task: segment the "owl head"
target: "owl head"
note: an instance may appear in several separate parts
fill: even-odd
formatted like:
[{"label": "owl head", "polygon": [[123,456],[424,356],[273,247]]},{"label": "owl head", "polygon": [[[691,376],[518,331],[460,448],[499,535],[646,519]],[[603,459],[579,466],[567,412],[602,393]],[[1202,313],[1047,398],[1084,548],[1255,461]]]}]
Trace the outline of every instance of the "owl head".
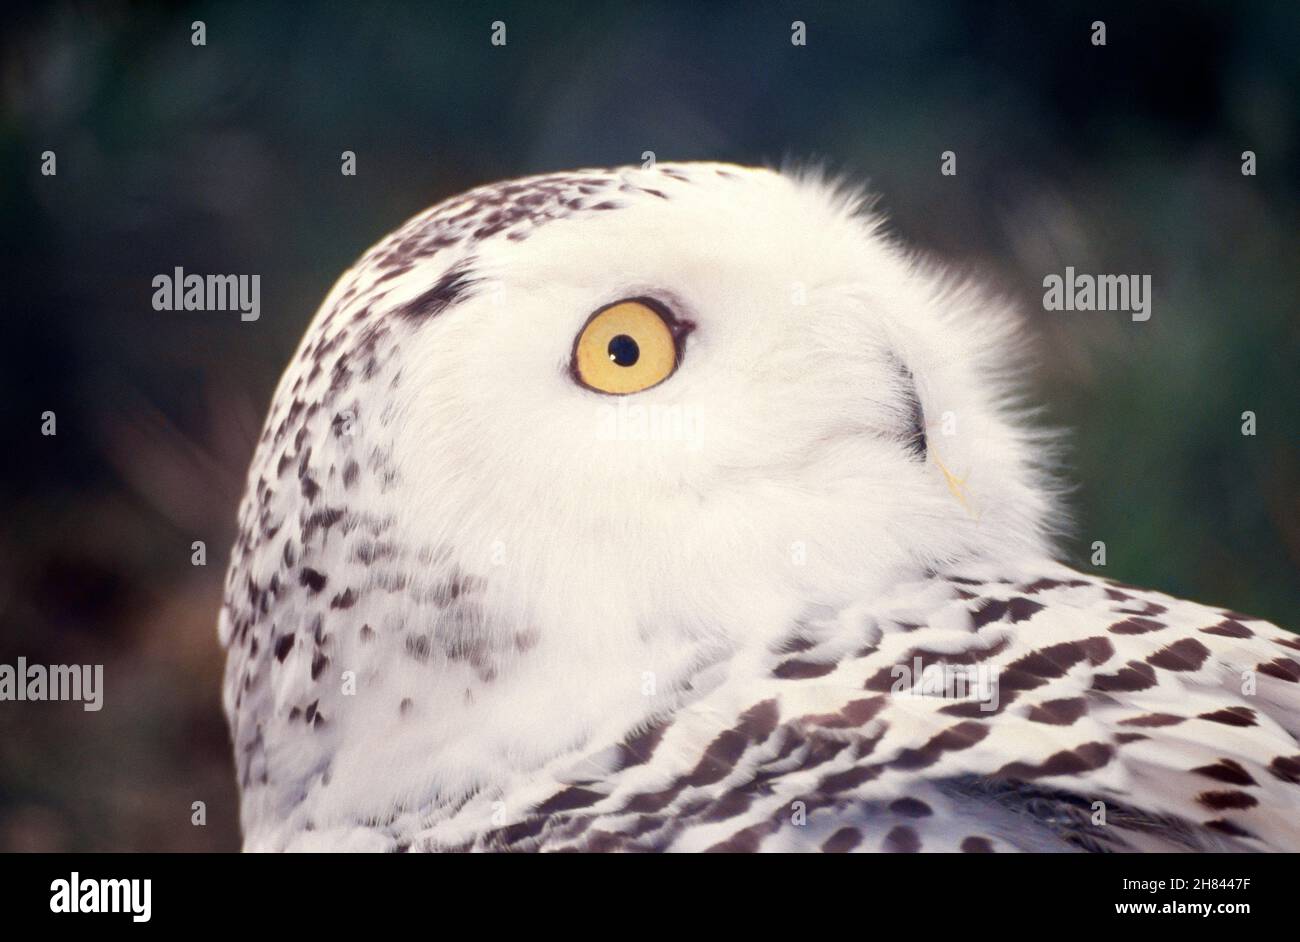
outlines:
[{"label": "owl head", "polygon": [[[400,354],[402,377],[393,397],[392,454],[407,518],[475,571],[519,567],[520,605],[554,595],[573,605],[578,584],[622,611],[660,612],[676,598],[695,612],[709,609],[732,589],[828,595],[970,554],[1041,552],[1051,507],[1034,459],[1042,444],[1010,410],[1006,369],[1018,344],[1018,327],[1001,306],[965,284],[948,281],[885,235],[859,194],[817,178],[719,165],[689,164],[566,176],[580,196],[527,207],[549,178],[514,185],[520,192],[467,198],[469,239],[404,271],[385,301],[408,328]],[[436,218],[416,221],[417,232],[437,225]]]},{"label": "owl head", "polygon": [[[335,783],[384,767],[401,802],[480,786],[488,771],[540,762],[609,723],[626,723],[687,690],[713,662],[765,644],[795,621],[957,559],[1042,555],[1055,519],[1044,437],[1030,428],[1013,397],[1020,329],[1004,303],[933,268],[890,238],[859,192],[819,177],[718,164],[662,164],[649,168],[558,173],[474,190],[416,217],[369,251],[328,296],[281,385],[251,474],[222,631],[233,637],[245,621],[273,619],[279,644],[312,648],[299,674],[277,686],[278,708],[306,707],[321,679],[351,668],[373,694],[333,708],[331,735],[369,741],[371,748],[336,749],[330,768]],[[265,670],[285,670],[272,649]]]}]

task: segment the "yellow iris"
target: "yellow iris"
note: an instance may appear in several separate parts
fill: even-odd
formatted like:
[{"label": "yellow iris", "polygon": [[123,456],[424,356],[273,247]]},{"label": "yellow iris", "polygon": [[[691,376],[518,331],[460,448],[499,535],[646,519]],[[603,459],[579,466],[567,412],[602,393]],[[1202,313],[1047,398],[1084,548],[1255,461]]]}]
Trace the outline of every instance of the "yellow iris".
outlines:
[{"label": "yellow iris", "polygon": [[571,367],[581,384],[596,391],[611,394],[630,394],[657,385],[674,372],[678,357],[677,345],[673,330],[658,311],[641,300],[624,300],[595,312],[576,339]]}]

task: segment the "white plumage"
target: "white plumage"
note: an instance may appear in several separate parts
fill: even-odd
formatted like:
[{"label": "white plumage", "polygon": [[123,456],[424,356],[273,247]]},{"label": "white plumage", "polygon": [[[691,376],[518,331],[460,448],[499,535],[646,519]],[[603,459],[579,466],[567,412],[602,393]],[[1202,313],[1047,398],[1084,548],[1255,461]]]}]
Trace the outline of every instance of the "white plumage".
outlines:
[{"label": "white plumage", "polygon": [[[1032,430],[1013,395],[1020,329],[1000,302],[923,264],[884,236],[856,193],[817,180],[713,163],[553,174],[475,190],[421,214],[371,250],[330,292],[279,387],[250,474],[220,627],[229,655],[225,701],[233,728],[248,849],[1117,849],[1300,848],[1300,641],[1264,622],[1075,573],[1049,561],[1057,518],[1048,437]],[[588,319],[622,299],[643,299],[671,325],[678,365],[661,382],[629,395],[602,395],[575,364]]]}]

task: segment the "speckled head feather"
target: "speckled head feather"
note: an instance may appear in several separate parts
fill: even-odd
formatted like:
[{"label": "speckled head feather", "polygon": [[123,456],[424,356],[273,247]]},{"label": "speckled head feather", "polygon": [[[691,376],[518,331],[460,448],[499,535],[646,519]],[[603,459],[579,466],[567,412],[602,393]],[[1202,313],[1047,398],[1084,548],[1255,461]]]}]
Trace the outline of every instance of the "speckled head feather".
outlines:
[{"label": "speckled head feather", "polygon": [[[226,683],[248,849],[1033,849],[1296,845],[1300,749],[1295,740],[1300,672],[1295,639],[1260,622],[1079,575],[1049,561],[1057,520],[1048,437],[1032,429],[1014,396],[1020,330],[1002,303],[916,259],[885,236],[858,192],[817,178],[717,164],[664,164],[650,169],[582,170],[479,188],[420,214],[370,250],[328,295],[278,388],[250,473],[220,624],[229,655]],[[575,380],[575,345],[595,312],[638,297],[665,318],[675,368],[643,391],[608,396]],[[958,703],[894,676],[931,665],[987,666],[998,697]],[[1113,810],[1103,830],[1093,823],[1095,800]],[[1254,695],[1239,691],[1242,670],[1258,677]]]}]

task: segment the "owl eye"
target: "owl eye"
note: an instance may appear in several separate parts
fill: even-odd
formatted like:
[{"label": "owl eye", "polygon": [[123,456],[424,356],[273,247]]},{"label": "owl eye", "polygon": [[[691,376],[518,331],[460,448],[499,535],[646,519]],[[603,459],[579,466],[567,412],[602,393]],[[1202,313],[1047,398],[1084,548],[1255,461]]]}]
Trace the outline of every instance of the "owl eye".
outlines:
[{"label": "owl eye", "polygon": [[680,357],[680,342],[694,325],[677,319],[658,302],[639,298],[619,301],[600,309],[593,314],[575,340],[571,368],[574,377],[581,385],[598,392],[619,395],[638,392],[661,383],[675,371]]}]

